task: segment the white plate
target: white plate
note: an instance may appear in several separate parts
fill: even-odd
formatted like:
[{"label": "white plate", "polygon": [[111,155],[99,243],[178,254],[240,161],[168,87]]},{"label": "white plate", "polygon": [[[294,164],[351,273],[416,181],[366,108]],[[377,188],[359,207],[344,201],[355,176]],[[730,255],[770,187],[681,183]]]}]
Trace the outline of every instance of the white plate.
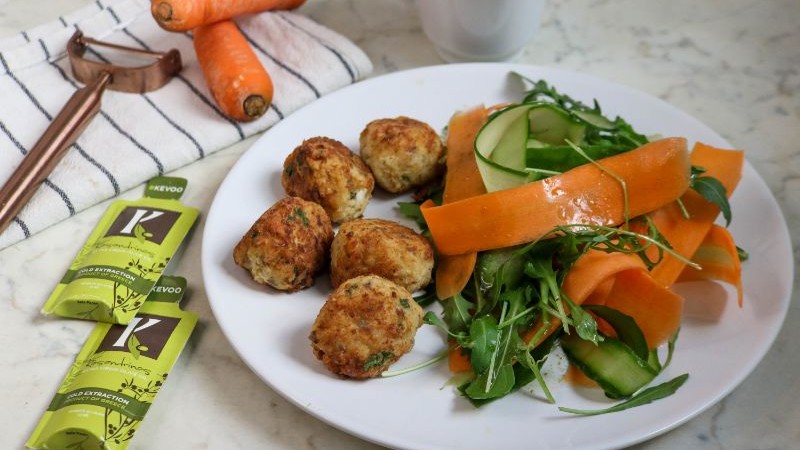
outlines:
[{"label": "white plate", "polygon": [[[624,116],[644,133],[682,136],[714,145],[729,146],[719,135],[695,119],[660,100],[637,91],[585,75],[550,68],[502,64],[467,64],[420,68],[370,79],[326,96],[290,116],[265,133],[239,160],[221,185],[206,220],[202,252],[203,276],[210,303],[221,328],[244,361],[272,388],[309,413],[347,432],[386,446],[405,449],[592,449],[617,448],[645,440],[679,425],[715,403],[737,386],[762,359],[780,328],[790,301],[793,267],[789,235],[778,206],[762,179],[749,164],[732,199],[734,219],[731,229],[739,245],[750,252],[750,259],[744,266],[745,302],[740,310],[730,292],[710,283],[683,290],[693,304],[727,297],[727,305],[719,322],[686,318],[673,363],[658,381],[689,372],[689,380],[675,395],[643,407],[609,415],[578,417],[560,413],[555,406],[518,393],[477,410],[455,393],[444,364],[394,378],[357,382],[335,378],[313,357],[307,336],[314,318],[330,290],[326,275],[317,279],[316,287],[294,294],[277,293],[257,285],[231,260],[232,248],[257,217],[283,195],[279,177],[284,157],[305,138],[320,135],[338,139],[357,152],[359,132],[372,119],[405,115],[425,121],[440,131],[454,111],[475,105],[520,100],[520,92],[508,74],[513,69],[533,79],[544,78],[565,93],[587,102],[597,98],[607,114]],[[442,349],[442,338],[432,326],[421,327],[414,350],[396,363],[396,368],[427,359]],[[560,385],[553,386],[559,405],[594,408],[609,405],[597,392]],[[396,199],[378,193],[367,208],[366,216],[402,220],[395,209]]]}]

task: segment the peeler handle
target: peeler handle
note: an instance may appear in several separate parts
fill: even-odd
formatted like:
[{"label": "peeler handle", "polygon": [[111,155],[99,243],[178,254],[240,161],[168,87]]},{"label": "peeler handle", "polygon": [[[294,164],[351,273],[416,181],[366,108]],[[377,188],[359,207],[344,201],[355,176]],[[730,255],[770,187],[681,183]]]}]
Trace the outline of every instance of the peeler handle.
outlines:
[{"label": "peeler handle", "polygon": [[111,81],[112,76],[110,72],[103,72],[94,80],[74,93],[37,142],[24,158],[21,163],[0,190],[0,233],[4,230],[30,199],[38,187],[46,178],[100,109],[102,92]]}]

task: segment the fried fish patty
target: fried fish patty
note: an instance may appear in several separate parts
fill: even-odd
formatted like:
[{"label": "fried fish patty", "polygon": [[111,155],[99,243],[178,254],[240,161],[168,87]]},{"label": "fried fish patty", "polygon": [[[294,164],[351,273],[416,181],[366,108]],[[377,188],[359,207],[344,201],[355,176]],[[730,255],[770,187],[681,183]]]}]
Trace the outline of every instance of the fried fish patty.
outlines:
[{"label": "fried fish patty", "polygon": [[379,219],[358,219],[343,223],[333,240],[331,248],[331,280],[334,287],[353,277],[369,274],[376,274],[394,282],[411,292],[418,290],[430,283],[434,261],[433,249],[427,239],[410,228],[389,220]]},{"label": "fried fish patty", "polygon": [[314,137],[305,140],[288,155],[283,164],[282,184],[287,194],[318,203],[324,208],[334,223],[339,223],[362,216],[374,190],[374,178],[364,161],[339,141],[325,137]]},{"label": "fried fish patty", "polygon": [[235,263],[247,270],[256,282],[267,285],[279,290],[294,291],[309,287],[314,284],[314,277],[326,266],[333,235],[332,223],[323,208],[318,204],[295,197],[284,197],[262,214],[254,223],[236,246],[233,253]]},{"label": "fried fish patty", "polygon": [[423,310],[413,299],[408,291],[394,283],[376,275],[366,275],[350,279],[341,284],[328,298],[316,318],[309,335],[314,355],[333,373],[346,377],[362,379],[378,376],[403,355],[412,349],[417,328],[422,324]]}]

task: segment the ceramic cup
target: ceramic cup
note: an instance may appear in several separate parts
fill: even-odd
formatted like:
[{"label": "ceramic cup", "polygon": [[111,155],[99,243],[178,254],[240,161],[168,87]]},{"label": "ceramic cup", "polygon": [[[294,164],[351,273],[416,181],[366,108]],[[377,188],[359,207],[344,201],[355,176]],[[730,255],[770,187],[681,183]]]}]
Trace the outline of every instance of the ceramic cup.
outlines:
[{"label": "ceramic cup", "polygon": [[534,36],[539,26],[544,0],[417,0],[417,6],[423,29],[441,57],[448,62],[479,61],[502,61],[513,59]]}]

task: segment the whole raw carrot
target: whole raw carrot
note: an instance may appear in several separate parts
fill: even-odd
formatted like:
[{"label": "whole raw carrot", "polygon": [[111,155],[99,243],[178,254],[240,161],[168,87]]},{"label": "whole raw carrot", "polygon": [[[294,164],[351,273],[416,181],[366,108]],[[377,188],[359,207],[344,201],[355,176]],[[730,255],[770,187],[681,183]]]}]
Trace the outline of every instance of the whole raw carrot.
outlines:
[{"label": "whole raw carrot", "polygon": [[251,121],[264,114],[272,101],[273,89],[271,78],[255,54],[236,24],[231,21],[222,21],[196,28],[193,37],[195,51],[207,85],[221,110],[231,118],[241,121]]},{"label": "whole raw carrot", "polygon": [[157,23],[163,28],[170,31],[186,31],[204,25],[233,18],[240,15],[254,13],[269,10],[286,10],[296,8],[303,4],[305,0],[151,0],[151,12]]}]

